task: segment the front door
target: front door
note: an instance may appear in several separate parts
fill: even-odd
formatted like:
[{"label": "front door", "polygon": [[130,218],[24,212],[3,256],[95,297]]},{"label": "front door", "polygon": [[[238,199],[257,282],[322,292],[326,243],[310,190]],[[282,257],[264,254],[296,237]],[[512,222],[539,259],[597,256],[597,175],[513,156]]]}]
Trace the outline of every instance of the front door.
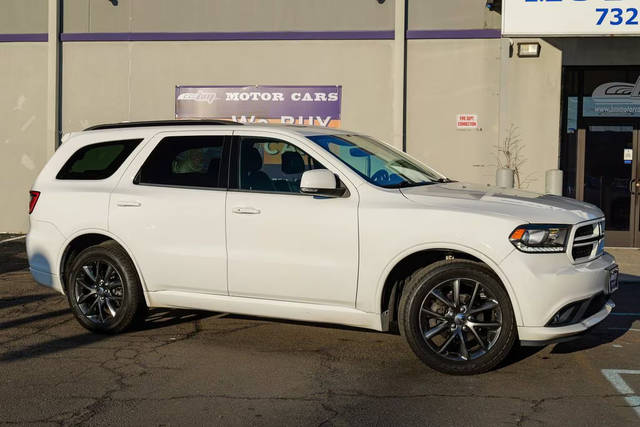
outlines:
[{"label": "front door", "polygon": [[358,271],[358,193],[348,184],[349,191],[344,197],[332,198],[314,196],[300,193],[300,179],[305,170],[332,167],[320,158],[312,156],[310,150],[298,141],[275,138],[269,133],[250,131],[235,132],[230,178],[230,190],[227,197],[227,238],[229,294],[233,296],[351,307],[355,306]]},{"label": "front door", "polygon": [[577,198],[600,207],[606,216],[606,246],[636,246],[640,243],[637,220],[639,211],[640,187],[638,168],[638,126],[633,120],[617,121],[597,119],[587,122],[578,134],[578,148],[583,161],[579,168],[578,179],[583,185],[578,185]]}]

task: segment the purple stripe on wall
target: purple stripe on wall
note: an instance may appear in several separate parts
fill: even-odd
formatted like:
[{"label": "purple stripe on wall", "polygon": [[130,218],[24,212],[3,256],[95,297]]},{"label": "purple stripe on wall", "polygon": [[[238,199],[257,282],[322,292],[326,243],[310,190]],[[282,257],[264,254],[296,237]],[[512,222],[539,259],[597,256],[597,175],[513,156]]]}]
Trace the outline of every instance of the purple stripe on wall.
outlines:
[{"label": "purple stripe on wall", "polygon": [[0,42],[48,42],[48,33],[24,33],[22,34],[0,34]]},{"label": "purple stripe on wall", "polygon": [[161,32],[129,33],[61,33],[62,42],[83,41],[222,41],[245,40],[382,40],[394,39],[394,30],[388,31],[311,31],[289,32]]},{"label": "purple stripe on wall", "polygon": [[[178,32],[114,33],[61,33],[61,41],[201,41],[265,40],[390,40],[394,38],[394,30],[379,30],[377,31],[311,31],[289,32]],[[407,39],[492,39],[501,37],[501,31],[496,29],[474,29],[470,30],[408,30],[406,34]],[[0,34],[0,42],[48,42],[48,33],[26,33],[24,34]]]},{"label": "purple stripe on wall", "polygon": [[497,29],[471,29],[467,30],[408,30],[406,35],[407,39],[488,39],[501,38],[501,30]]}]

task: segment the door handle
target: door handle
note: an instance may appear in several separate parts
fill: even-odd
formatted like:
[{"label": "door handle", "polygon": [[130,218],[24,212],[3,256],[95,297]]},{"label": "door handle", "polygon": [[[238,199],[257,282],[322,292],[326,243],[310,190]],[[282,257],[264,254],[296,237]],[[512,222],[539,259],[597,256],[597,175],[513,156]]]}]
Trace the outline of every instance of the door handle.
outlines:
[{"label": "door handle", "polygon": [[232,209],[233,214],[260,214],[261,212],[260,210],[255,208],[249,207],[237,207]]},{"label": "door handle", "polygon": [[140,207],[141,205],[141,203],[137,201],[118,201],[117,204],[118,207]]},{"label": "door handle", "polygon": [[629,183],[629,189],[630,193],[635,195],[638,187],[638,183],[635,182],[638,180],[634,179],[631,179]]}]

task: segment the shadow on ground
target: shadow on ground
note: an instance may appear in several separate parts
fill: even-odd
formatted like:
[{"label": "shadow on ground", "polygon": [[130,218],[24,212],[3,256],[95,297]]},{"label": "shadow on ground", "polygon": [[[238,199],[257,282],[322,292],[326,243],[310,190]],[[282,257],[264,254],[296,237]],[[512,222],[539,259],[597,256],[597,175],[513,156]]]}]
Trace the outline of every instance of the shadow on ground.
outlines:
[{"label": "shadow on ground", "polygon": [[[23,238],[15,241],[5,242],[0,244],[0,274],[23,270],[28,268],[28,262],[25,249],[25,242]],[[3,237],[0,237],[1,241]]]},{"label": "shadow on ground", "polygon": [[[114,335],[93,332],[82,330],[82,333],[71,336],[54,338],[46,341],[28,345],[18,349],[9,351],[0,355],[0,363],[9,362],[45,356],[71,349],[75,349],[114,338]],[[185,310],[152,309],[142,323],[124,333],[142,332],[162,328],[166,328],[189,322],[194,322],[215,315],[217,313]],[[0,322],[0,329],[15,327],[24,327],[43,320],[50,320],[42,329],[49,329],[72,319],[73,315],[68,308],[40,313],[27,317]]]}]

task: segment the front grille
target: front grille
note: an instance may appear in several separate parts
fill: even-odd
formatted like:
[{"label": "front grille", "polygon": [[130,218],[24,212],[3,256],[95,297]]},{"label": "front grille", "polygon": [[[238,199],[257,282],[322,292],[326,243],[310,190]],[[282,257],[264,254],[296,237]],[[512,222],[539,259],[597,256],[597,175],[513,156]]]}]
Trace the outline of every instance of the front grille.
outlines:
[{"label": "front grille", "polygon": [[588,257],[590,256],[593,249],[593,245],[588,245],[586,246],[582,246],[574,247],[572,250],[572,255],[574,259],[578,259]]},{"label": "front grille", "polygon": [[574,228],[571,250],[571,255],[574,262],[585,262],[597,258],[603,253],[604,247],[604,237],[605,221],[603,219],[584,224],[580,224]]},{"label": "front grille", "polygon": [[584,226],[582,226],[577,229],[575,234],[575,238],[585,237],[593,235],[594,231],[594,227],[597,227],[597,222],[596,224],[592,224]]}]

